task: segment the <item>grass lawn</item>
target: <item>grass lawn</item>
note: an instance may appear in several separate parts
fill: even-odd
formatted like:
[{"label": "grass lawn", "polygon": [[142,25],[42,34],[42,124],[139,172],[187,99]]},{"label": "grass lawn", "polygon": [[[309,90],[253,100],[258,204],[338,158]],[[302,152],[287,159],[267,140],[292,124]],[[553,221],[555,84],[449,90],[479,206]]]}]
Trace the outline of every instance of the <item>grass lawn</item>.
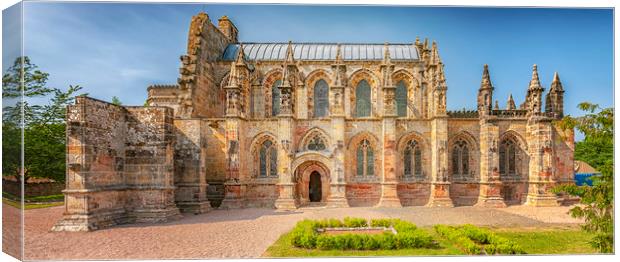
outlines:
[{"label": "grass lawn", "polygon": [[[64,202],[60,201],[61,202],[48,202],[34,203],[30,203],[26,202],[24,208],[25,210],[31,209],[44,208],[64,205]],[[21,205],[19,201],[17,201],[2,197],[2,201],[3,203],[17,208],[21,208]]]},{"label": "grass lawn", "polygon": [[551,230],[539,229],[535,230],[529,229],[501,229],[494,232],[499,236],[511,239],[516,242],[525,249],[528,254],[586,254],[597,253],[596,250],[591,247],[588,242],[592,236],[590,234],[578,229],[562,230]]},{"label": "grass lawn", "polygon": [[[490,229],[500,236],[511,240],[523,247],[527,254],[591,254],[597,252],[586,243],[590,240],[590,235],[576,228],[543,229],[537,228],[508,228],[504,229]],[[440,243],[440,248],[432,249],[372,250],[359,251],[351,250],[315,250],[299,248],[292,246],[290,232],[283,235],[271,246],[267,250],[262,257],[324,257],[347,256],[418,256],[447,255],[467,255],[454,243],[449,241],[439,236],[431,227],[421,228],[429,233]]]}]

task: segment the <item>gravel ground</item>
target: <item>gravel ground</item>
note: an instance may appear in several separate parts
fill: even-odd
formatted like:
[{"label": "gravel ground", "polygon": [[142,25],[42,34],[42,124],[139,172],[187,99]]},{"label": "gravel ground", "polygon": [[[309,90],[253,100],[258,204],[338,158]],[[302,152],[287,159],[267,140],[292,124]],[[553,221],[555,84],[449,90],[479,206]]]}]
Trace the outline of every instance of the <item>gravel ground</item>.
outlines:
[{"label": "gravel ground", "polygon": [[9,205],[3,203],[2,206],[2,251],[14,257],[20,257],[21,255],[20,244],[21,246],[21,233],[19,230],[21,221],[20,220],[20,210]]},{"label": "gravel ground", "polygon": [[258,258],[279,236],[292,228],[296,222],[304,218],[341,218],[348,216],[371,218],[389,217],[406,219],[422,226],[428,226],[439,223],[448,224],[459,224],[466,223],[493,226],[545,227],[552,224],[573,224],[581,222],[565,214],[570,207],[538,208],[516,206],[502,209],[496,209],[469,207],[443,208],[412,207],[400,208],[362,208],[330,209],[318,207],[304,208],[293,211],[279,211],[271,209],[216,210],[200,215],[186,215],[183,219],[169,223],[153,224],[127,225],[91,232],[48,232],[54,223],[62,217],[63,207],[57,207],[29,210],[25,212],[26,229],[25,258],[30,260],[109,259],[172,259],[195,258]]}]

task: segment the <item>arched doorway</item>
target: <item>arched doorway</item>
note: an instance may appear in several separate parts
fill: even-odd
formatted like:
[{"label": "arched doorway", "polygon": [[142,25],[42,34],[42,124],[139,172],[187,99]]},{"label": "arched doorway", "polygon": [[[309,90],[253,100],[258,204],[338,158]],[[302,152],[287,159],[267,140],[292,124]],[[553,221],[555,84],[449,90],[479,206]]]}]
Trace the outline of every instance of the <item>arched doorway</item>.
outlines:
[{"label": "arched doorway", "polygon": [[321,202],[322,196],[322,191],[321,176],[319,172],[315,171],[313,171],[310,176],[309,187],[309,198],[310,202]]},{"label": "arched doorway", "polygon": [[299,205],[303,206],[312,203],[326,203],[330,193],[330,172],[326,165],[320,161],[312,159],[308,160],[304,159],[300,159],[301,164],[293,165],[295,168],[294,176],[295,190],[295,198],[299,201]]}]

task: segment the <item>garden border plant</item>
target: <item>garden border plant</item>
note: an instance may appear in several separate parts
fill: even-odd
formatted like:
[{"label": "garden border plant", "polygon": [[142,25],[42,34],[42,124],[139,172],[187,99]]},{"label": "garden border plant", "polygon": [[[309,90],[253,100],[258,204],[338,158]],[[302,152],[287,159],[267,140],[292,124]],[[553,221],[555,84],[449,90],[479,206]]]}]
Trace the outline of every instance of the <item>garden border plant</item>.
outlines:
[{"label": "garden border plant", "polygon": [[428,232],[420,230],[412,223],[398,219],[372,219],[369,225],[373,227],[392,228],[396,231],[396,235],[388,231],[381,234],[354,234],[348,233],[336,235],[320,234],[317,229],[348,227],[346,228],[357,228],[368,227],[368,221],[362,218],[353,218],[347,217],[342,221],[335,219],[311,220],[306,219],[297,223],[296,227],[291,231],[292,237],[291,244],[296,247],[310,249],[333,250],[386,250],[416,248],[433,248],[437,247],[437,243]]},{"label": "garden border plant", "polygon": [[448,239],[454,242],[458,245],[468,254],[479,254],[483,253],[490,254],[526,254],[526,252],[518,245],[512,241],[496,235],[491,231],[474,226],[470,224],[464,224],[466,225],[458,226],[436,225],[433,227],[439,235]]}]

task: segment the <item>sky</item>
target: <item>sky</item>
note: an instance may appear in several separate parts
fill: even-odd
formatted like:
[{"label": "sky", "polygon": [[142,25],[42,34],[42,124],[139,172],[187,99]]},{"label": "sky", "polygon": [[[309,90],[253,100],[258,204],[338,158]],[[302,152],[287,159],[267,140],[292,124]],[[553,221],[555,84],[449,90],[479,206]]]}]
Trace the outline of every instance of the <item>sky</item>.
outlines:
[{"label": "sky", "polygon": [[[153,84],[175,84],[178,76],[179,56],[186,52],[188,27],[192,16],[201,11],[208,13],[211,20],[216,24],[219,17],[227,15],[239,29],[239,41],[244,42],[309,42],[414,43],[416,36],[437,41],[441,58],[444,62],[448,88],[447,105],[449,110],[475,109],[477,90],[480,85],[483,65],[488,64],[495,90],[494,97],[504,109],[509,94],[513,94],[517,105],[523,102],[531,76],[533,64],[537,64],[542,85],[548,90],[556,70],[559,74],[565,90],[565,114],[582,115],[576,104],[586,101],[609,107],[613,106],[613,9],[487,8],[388,6],[251,5],[209,4],[81,3],[27,2],[24,5],[24,52],[41,70],[50,73],[48,85],[64,89],[71,85],[81,85],[90,96],[108,101],[115,95],[126,105],[142,105],[147,97],[146,86]],[[4,40],[3,70],[10,66],[19,54],[19,49],[11,49],[7,34],[19,32],[14,24],[3,22]],[[3,19],[17,18],[19,13],[5,10]]]}]

